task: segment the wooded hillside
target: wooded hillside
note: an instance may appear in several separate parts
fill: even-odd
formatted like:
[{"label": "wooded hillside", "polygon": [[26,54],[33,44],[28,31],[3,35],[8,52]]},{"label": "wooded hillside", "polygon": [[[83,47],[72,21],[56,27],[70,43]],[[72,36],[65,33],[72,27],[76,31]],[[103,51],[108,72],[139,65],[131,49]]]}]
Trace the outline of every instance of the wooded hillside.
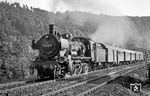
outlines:
[{"label": "wooded hillside", "polygon": [[[150,34],[149,29],[150,31],[150,17],[116,17],[104,15],[96,15],[88,13],[82,12],[68,12],[62,13],[58,12],[56,13],[50,12],[36,8],[30,8],[26,5],[20,6],[19,3],[10,4],[6,2],[1,2],[0,5],[0,80],[8,79],[13,78],[18,78],[26,76],[28,74],[29,70],[30,61],[34,60],[38,52],[31,49],[31,42],[33,38],[37,40],[38,39],[43,35],[47,33],[48,33],[48,25],[52,23],[53,23],[58,27],[58,31],[62,33],[72,33],[74,37],[75,36],[84,36],[89,37],[96,32],[101,25],[106,23],[105,20],[112,23],[118,21],[120,25],[121,24],[122,24],[119,20],[123,21],[122,20],[121,18],[127,18],[130,22],[131,26],[135,27],[133,30],[138,32],[141,36],[145,36],[145,40],[144,38],[137,39],[133,38],[128,38],[125,43],[124,47],[130,49],[140,50],[143,51],[142,47],[143,48],[149,48],[147,39]],[[110,44],[112,45],[112,42],[104,42]],[[127,28],[123,24],[123,28]],[[139,45],[138,42],[142,42]]]}]

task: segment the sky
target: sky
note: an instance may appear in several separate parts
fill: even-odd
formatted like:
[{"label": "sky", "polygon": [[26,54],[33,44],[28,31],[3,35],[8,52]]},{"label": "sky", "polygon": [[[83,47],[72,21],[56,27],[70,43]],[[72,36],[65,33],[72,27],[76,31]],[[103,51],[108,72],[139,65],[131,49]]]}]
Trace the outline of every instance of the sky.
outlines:
[{"label": "sky", "polygon": [[96,14],[102,14],[118,16],[122,15],[135,16],[150,16],[150,0],[0,0],[1,1],[7,1],[11,3],[15,2],[19,2],[21,5],[24,4],[29,5],[27,6],[32,6],[36,8],[44,9],[44,10],[56,12],[59,11],[63,12],[68,11],[79,11],[88,12]]}]

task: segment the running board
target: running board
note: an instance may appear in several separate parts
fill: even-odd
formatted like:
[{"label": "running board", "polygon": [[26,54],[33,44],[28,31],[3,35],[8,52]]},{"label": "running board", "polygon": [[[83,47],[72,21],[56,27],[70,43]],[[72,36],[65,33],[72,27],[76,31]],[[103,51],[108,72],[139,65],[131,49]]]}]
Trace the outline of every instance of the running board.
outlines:
[{"label": "running board", "polygon": [[91,57],[72,57],[73,60],[81,60],[86,59],[87,60],[91,59]]}]

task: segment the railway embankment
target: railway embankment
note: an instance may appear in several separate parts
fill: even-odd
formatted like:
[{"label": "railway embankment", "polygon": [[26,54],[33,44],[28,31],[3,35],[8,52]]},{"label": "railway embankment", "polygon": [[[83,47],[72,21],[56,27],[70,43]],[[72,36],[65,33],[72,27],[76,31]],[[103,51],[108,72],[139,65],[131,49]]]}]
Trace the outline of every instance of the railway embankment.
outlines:
[{"label": "railway embankment", "polygon": [[[101,96],[105,95],[112,96],[150,96],[150,86],[148,78],[148,66],[144,66],[144,67],[139,68],[122,76],[120,76],[109,82],[100,88],[99,91],[96,92],[91,95],[93,96]],[[136,85],[137,83],[137,87],[134,88],[133,84],[134,85]],[[139,92],[138,90],[139,87]],[[133,86],[133,88],[131,87]]]}]

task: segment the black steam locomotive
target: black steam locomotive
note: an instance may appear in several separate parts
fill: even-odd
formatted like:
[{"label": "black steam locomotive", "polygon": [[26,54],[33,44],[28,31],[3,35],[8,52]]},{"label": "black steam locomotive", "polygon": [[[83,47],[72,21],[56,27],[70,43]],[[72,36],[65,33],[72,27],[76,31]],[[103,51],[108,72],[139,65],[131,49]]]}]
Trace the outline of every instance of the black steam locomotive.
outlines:
[{"label": "black steam locomotive", "polygon": [[62,78],[67,75],[75,75],[83,73],[87,73],[90,71],[98,70],[104,68],[121,65],[124,64],[129,64],[136,61],[142,61],[143,59],[143,53],[115,47],[108,46],[104,44],[92,41],[91,39],[83,37],[76,37],[72,38],[72,35],[68,33],[63,34],[57,33],[59,32],[54,31],[54,25],[49,25],[49,34],[42,36],[35,44],[35,40],[32,41],[32,48],[35,49],[39,50],[39,55],[36,59],[36,60],[32,62],[31,67],[32,73],[36,74],[38,78],[42,79],[47,77],[52,79],[57,78]]}]

